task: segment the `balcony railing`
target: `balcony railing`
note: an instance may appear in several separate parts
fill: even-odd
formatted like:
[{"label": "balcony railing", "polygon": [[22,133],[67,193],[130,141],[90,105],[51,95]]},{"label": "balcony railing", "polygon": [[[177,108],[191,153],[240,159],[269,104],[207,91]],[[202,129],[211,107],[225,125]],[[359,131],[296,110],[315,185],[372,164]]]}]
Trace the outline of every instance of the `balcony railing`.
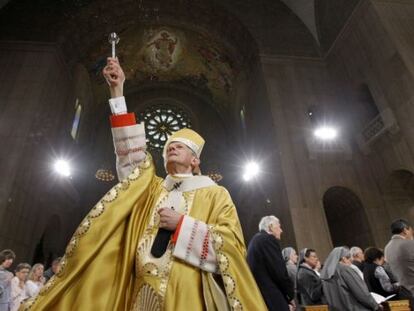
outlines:
[{"label": "balcony railing", "polygon": [[367,124],[367,125],[357,136],[357,141],[361,150],[365,153],[371,152],[369,146],[376,140],[388,132],[395,134],[399,131],[399,128],[394,115],[391,109],[388,108],[384,110]]}]

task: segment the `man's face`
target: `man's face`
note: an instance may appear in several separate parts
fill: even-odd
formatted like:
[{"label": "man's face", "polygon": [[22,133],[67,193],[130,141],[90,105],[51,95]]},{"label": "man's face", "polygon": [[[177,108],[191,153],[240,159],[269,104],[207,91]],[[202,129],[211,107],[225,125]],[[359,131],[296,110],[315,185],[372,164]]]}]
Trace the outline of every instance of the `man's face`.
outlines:
[{"label": "man's face", "polygon": [[313,269],[315,269],[317,267],[319,259],[318,258],[316,252],[310,252],[309,256],[307,258],[306,256],[304,257],[305,263],[306,263]]},{"label": "man's face", "polygon": [[413,239],[414,234],[413,229],[412,227],[407,227],[409,228],[405,228],[403,232],[406,239],[410,240],[414,240]]},{"label": "man's face", "polygon": [[167,162],[167,169],[171,165],[176,164],[174,165],[179,165],[186,168],[191,168],[198,164],[198,159],[188,147],[184,144],[180,142],[173,142],[168,145],[166,154]]},{"label": "man's face", "polygon": [[359,250],[355,256],[354,255],[353,260],[360,262],[363,262],[365,260],[364,253],[363,254],[362,250]]},{"label": "man's face", "polygon": [[276,222],[273,222],[270,226],[270,234],[272,234],[275,238],[279,240],[281,239],[281,235],[283,231],[281,227],[280,223]]},{"label": "man's face", "polygon": [[56,263],[53,263],[52,267],[52,271],[55,275],[57,273],[59,266],[59,262],[54,262]]},{"label": "man's face", "polygon": [[2,266],[7,269],[8,268],[10,268],[11,264],[12,266],[13,260],[12,258],[8,259],[7,259],[3,262]]},{"label": "man's face", "polygon": [[383,255],[381,258],[374,260],[374,264],[375,262],[376,264],[381,266],[384,265],[385,261],[385,257]]},{"label": "man's face", "polygon": [[16,275],[20,281],[24,281],[24,283],[27,279],[29,273],[29,269],[25,268],[23,269],[19,270],[21,271],[16,272]]}]

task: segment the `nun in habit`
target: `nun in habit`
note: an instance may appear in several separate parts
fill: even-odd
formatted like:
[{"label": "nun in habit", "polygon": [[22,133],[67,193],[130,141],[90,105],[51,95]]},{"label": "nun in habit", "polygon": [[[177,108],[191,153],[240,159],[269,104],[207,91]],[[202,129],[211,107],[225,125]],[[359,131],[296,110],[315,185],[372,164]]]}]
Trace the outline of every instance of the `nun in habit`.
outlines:
[{"label": "nun in habit", "polygon": [[329,311],[356,311],[379,310],[383,310],[383,307],[376,302],[369,292],[365,283],[354,270],[350,267],[352,263],[349,249],[345,247],[336,247],[331,252],[326,260],[321,273],[321,277],[323,281],[323,291],[329,306]]},{"label": "nun in habit", "polygon": [[289,277],[292,281],[292,284],[296,284],[297,264],[298,256],[294,248],[290,247],[287,247],[282,250],[282,255],[285,262]]}]

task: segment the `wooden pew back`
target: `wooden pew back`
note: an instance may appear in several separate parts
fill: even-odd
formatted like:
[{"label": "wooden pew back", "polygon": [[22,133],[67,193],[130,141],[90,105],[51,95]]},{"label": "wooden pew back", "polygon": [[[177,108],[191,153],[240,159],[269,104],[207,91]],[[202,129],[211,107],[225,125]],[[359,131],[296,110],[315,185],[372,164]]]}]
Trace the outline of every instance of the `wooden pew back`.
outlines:
[{"label": "wooden pew back", "polygon": [[411,311],[410,306],[410,304],[408,300],[400,300],[398,301],[388,301],[385,303],[384,310],[387,311]]}]

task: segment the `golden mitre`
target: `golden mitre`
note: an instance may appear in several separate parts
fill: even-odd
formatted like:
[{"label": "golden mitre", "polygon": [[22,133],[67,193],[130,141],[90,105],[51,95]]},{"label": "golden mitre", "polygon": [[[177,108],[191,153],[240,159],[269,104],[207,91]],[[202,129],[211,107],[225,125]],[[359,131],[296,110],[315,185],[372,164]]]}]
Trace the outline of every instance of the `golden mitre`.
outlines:
[{"label": "golden mitre", "polygon": [[199,159],[205,143],[205,141],[198,133],[193,130],[187,128],[183,128],[183,129],[173,133],[168,139],[164,146],[163,152],[163,156],[165,159],[167,152],[167,148],[170,143],[175,142],[180,142],[184,144],[188,147],[196,154]]}]

